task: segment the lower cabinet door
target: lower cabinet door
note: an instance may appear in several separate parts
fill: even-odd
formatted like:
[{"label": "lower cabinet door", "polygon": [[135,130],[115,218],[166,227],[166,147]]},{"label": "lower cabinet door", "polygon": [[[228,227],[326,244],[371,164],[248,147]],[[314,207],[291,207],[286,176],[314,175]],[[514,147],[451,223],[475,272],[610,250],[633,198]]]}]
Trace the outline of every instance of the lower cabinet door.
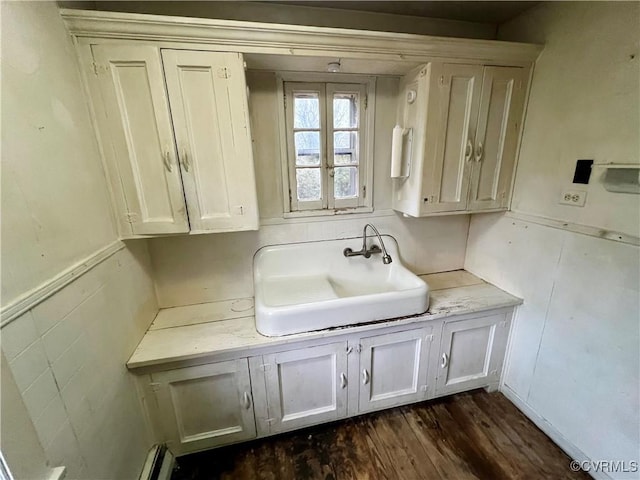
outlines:
[{"label": "lower cabinet door", "polygon": [[429,355],[433,338],[432,327],[418,329],[362,338],[360,342],[361,350],[360,356],[359,387],[359,412],[365,412],[420,401],[427,398],[429,388],[427,384]]},{"label": "lower cabinet door", "polygon": [[436,385],[436,395],[443,395],[486,386],[497,385],[499,380],[505,353],[511,315],[506,313],[444,323],[439,364]]},{"label": "lower cabinet door", "polygon": [[164,433],[164,439],[172,453],[179,455],[256,437],[256,431],[249,373],[247,358],[243,359],[178,369],[152,374],[152,387],[157,397],[159,420]]},{"label": "lower cabinet door", "polygon": [[299,349],[262,356],[265,380],[268,414],[267,422],[270,434],[339,419],[347,416],[347,341],[319,346]]}]

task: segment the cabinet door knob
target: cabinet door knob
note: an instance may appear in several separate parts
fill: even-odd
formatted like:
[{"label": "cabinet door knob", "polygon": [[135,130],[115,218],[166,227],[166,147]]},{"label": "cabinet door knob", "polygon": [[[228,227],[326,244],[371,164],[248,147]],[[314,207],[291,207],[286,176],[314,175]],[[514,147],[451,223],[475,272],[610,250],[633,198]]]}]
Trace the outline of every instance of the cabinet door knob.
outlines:
[{"label": "cabinet door knob", "polygon": [[183,149],[182,154],[182,165],[185,171],[188,172],[190,167],[189,159],[188,154],[186,149]]},{"label": "cabinet door knob", "polygon": [[472,158],[473,151],[473,147],[471,139],[469,137],[466,144],[464,158],[465,156],[465,161],[469,162]]},{"label": "cabinet door knob", "polygon": [[483,143],[481,142],[479,142],[476,148],[475,156],[475,160],[476,162],[480,162],[482,158],[483,154]]},{"label": "cabinet door knob", "polygon": [[243,394],[242,398],[242,402],[243,406],[245,409],[249,409],[251,405],[251,400],[249,395],[248,392],[245,391]]},{"label": "cabinet door knob", "polygon": [[448,357],[446,353],[443,353],[442,355],[441,368],[446,368],[448,364]]},{"label": "cabinet door knob", "polygon": [[163,154],[163,159],[164,165],[168,172],[171,172],[172,170],[171,164],[169,151],[165,151]]},{"label": "cabinet door knob", "polygon": [[344,372],[340,374],[341,383],[341,387],[342,389],[346,388],[347,384],[347,378],[345,373]]},{"label": "cabinet door knob", "polygon": [[362,378],[363,384],[365,385],[369,383],[370,377],[368,370],[365,368],[362,373]]}]

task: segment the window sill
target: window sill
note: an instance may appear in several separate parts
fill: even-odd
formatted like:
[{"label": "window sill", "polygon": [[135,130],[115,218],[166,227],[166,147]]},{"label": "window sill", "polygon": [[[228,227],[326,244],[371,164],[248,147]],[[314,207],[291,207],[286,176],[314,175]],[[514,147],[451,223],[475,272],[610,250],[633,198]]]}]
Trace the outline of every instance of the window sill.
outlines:
[{"label": "window sill", "polygon": [[330,217],[354,214],[373,213],[373,207],[367,206],[363,206],[361,207],[355,207],[338,209],[328,210],[329,209],[321,210],[306,210],[290,212],[284,212],[283,217],[287,219],[310,217]]}]

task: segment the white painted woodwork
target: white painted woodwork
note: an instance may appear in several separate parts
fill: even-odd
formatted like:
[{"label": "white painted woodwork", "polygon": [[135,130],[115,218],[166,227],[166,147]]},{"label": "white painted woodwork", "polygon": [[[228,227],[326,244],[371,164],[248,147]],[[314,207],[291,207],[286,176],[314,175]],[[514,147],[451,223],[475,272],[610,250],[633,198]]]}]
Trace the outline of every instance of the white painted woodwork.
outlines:
[{"label": "white painted woodwork", "polygon": [[151,388],[154,392],[158,407],[158,421],[161,425],[164,438],[172,452],[178,455],[256,437],[256,432],[248,362],[246,358],[155,373],[151,374]]},{"label": "white painted woodwork", "polygon": [[436,386],[436,396],[497,384],[499,380],[506,347],[506,343],[509,331],[510,318],[505,314],[497,314],[456,321],[446,322],[443,327],[438,371]]},{"label": "white painted woodwork", "polygon": [[524,69],[515,67],[485,67],[483,73],[482,92],[473,159],[473,169],[469,205],[471,211],[491,210],[498,208],[506,208],[514,171],[519,133],[524,106],[526,77]]},{"label": "white painted woodwork", "polygon": [[506,67],[434,62],[423,68],[425,78],[416,80],[413,73],[406,76],[402,83],[405,89],[416,89],[419,99],[411,106],[404,105],[406,95],[399,97],[399,120],[414,128],[413,150],[411,156],[411,172],[408,179],[394,182],[393,208],[413,216],[449,213],[468,213],[503,210],[508,208],[522,121],[529,70],[523,67]]},{"label": "white painted woodwork", "polygon": [[422,198],[423,202],[422,212],[463,211],[468,209],[467,199],[470,179],[470,171],[480,100],[480,94],[482,86],[482,65],[444,64],[439,72],[435,68],[433,81],[438,85],[432,84],[436,103],[431,107],[439,113],[431,127],[438,130],[434,152],[429,144],[425,146],[426,150],[424,173],[426,177]]},{"label": "white painted woodwork", "polygon": [[182,176],[192,232],[216,232],[246,230],[256,230],[258,226],[258,212],[245,76],[242,55],[235,53],[226,53],[179,50],[162,50],[162,58]]},{"label": "white painted woodwork", "polygon": [[429,355],[434,338],[432,325],[422,328],[361,338],[360,343],[359,370],[351,378],[357,380],[359,387],[359,399],[358,404],[360,413],[419,401],[427,398],[428,381],[427,379]]},{"label": "white painted woodwork", "polygon": [[127,212],[118,211],[116,215],[123,215],[130,224],[133,235],[184,233],[189,231],[189,227],[180,173],[177,160],[159,49],[153,46],[123,45],[92,45],[93,57],[105,113],[103,132],[107,160],[115,165],[125,198]]},{"label": "white painted woodwork", "polygon": [[267,421],[270,433],[275,433],[347,417],[347,342],[337,342],[331,344],[291,350],[262,356],[269,417]]}]

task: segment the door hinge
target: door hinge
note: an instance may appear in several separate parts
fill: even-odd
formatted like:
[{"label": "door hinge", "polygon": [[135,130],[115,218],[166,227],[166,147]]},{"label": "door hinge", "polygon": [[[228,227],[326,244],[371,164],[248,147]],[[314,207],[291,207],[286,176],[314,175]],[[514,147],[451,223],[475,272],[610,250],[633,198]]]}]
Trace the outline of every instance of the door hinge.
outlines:
[{"label": "door hinge", "polygon": [[125,220],[126,222],[130,224],[137,223],[138,221],[138,216],[136,213],[128,212],[124,214]]},{"label": "door hinge", "polygon": [[363,185],[363,198],[366,198],[367,189],[366,185]]},{"label": "door hinge", "polygon": [[284,107],[286,111],[287,105],[287,96],[285,92],[283,95]]},{"label": "door hinge", "polygon": [[292,202],[292,192],[290,188],[289,190],[289,202],[290,206]]},{"label": "door hinge", "polygon": [[367,93],[364,97],[364,109],[366,110],[368,107],[368,95]]},{"label": "door hinge", "polygon": [[226,79],[230,78],[230,74],[228,68],[226,67],[219,67],[217,71],[217,75],[219,78],[223,78]]}]

